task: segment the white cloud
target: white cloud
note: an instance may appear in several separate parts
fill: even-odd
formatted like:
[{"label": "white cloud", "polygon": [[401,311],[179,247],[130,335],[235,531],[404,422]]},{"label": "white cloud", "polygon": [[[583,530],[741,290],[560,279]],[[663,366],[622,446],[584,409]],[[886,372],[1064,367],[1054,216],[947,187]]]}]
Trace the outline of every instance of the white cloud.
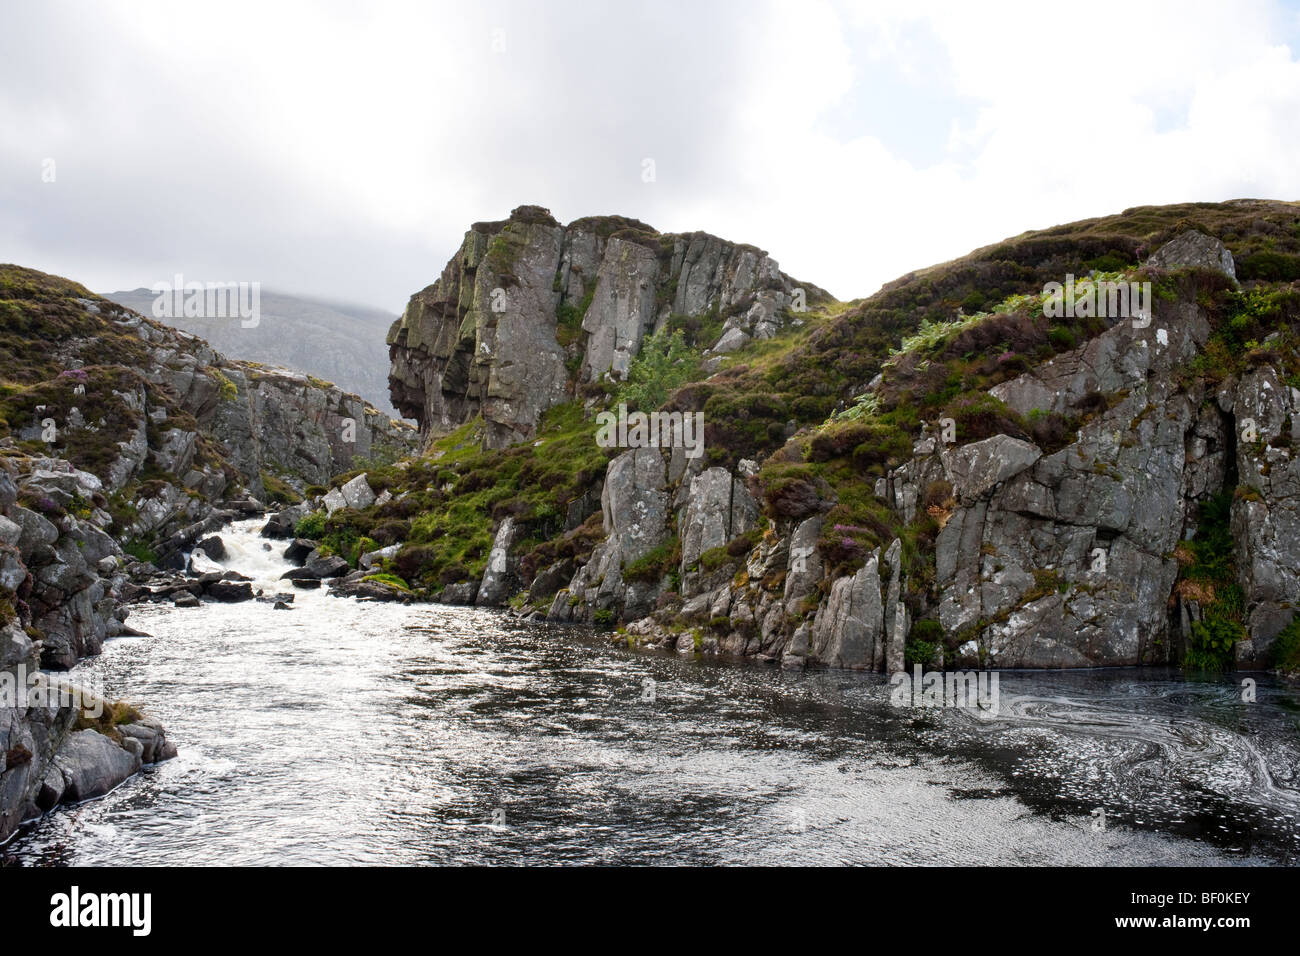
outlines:
[{"label": "white cloud", "polygon": [[[177,270],[399,306],[406,296],[434,279],[471,220],[500,217],[523,201],[547,204],[560,219],[616,211],[670,230],[700,229],[764,246],[792,273],[843,296],[866,295],[897,275],[1024,231],[1146,203],[1299,195],[1300,64],[1283,40],[1300,30],[1295,13],[1275,5],[1093,3],[1083,12],[1025,4],[791,2],[503,3],[490,8],[458,3],[176,5],[153,1],[88,5],[55,2],[13,12],[0,43],[0,257],[80,279],[99,289],[150,283]],[[904,131],[874,123],[881,97],[907,118]],[[57,158],[59,182],[41,184],[39,163]],[[645,157],[656,159],[657,182],[640,181]],[[902,143],[900,135],[923,129],[935,135]],[[505,52],[492,52],[497,28],[504,30]]]}]

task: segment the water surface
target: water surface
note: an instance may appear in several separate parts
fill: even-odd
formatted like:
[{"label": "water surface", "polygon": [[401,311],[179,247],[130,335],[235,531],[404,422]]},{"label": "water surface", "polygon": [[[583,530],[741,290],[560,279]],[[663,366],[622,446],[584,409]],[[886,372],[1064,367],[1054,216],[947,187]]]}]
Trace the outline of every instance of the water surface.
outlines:
[{"label": "water surface", "polygon": [[[579,629],[518,621],[502,611],[360,602],[299,590],[291,612],[259,602],[179,610],[154,605],[133,612],[131,623],[154,636],[116,639],[77,672],[98,672],[108,694],[130,700],[163,721],[181,756],[144,772],[101,800],[59,810],[23,830],[5,849],[31,865],[679,863],[683,864],[1276,864],[1300,860],[1300,697],[1258,674],[1257,703],[1242,702],[1238,676],[1194,682],[1167,670],[1002,673],[998,715],[892,707],[883,675],[779,669],[622,649]],[[226,528],[227,565],[251,575],[269,592],[293,589],[276,580],[287,565],[256,536],[260,518]]]}]

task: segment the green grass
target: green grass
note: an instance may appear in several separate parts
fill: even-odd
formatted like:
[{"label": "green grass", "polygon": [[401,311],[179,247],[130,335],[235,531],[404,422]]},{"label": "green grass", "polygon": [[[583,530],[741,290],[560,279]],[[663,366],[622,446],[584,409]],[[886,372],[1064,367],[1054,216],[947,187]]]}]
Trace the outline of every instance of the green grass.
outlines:
[{"label": "green grass", "polygon": [[378,583],[396,588],[406,592],[410,592],[410,587],[404,580],[394,574],[381,572],[379,573],[368,575],[362,578],[362,582]]}]

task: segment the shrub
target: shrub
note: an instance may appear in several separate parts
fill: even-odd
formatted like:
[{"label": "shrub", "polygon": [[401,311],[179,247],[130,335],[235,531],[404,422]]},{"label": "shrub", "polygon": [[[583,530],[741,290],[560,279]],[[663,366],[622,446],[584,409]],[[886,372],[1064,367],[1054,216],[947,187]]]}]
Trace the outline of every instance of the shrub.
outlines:
[{"label": "shrub", "polygon": [[410,522],[402,519],[391,519],[381,521],[375,525],[370,534],[380,546],[388,546],[409,538],[411,529]]},{"label": "shrub", "polygon": [[471,572],[460,562],[454,561],[439,570],[437,579],[440,586],[445,586],[468,580],[472,577]]},{"label": "shrub", "polygon": [[958,442],[964,444],[980,441],[998,434],[1005,434],[1016,438],[1025,439],[1029,437],[1023,419],[1003,402],[991,395],[984,392],[963,396],[946,408],[946,415],[955,421]]},{"label": "shrub", "polygon": [[623,579],[628,582],[657,582],[680,561],[680,538],[674,537],[631,562],[623,569]]},{"label": "shrub", "polygon": [[1273,648],[1273,666],[1277,669],[1288,674],[1300,671],[1300,616],[1298,616],[1276,636]]},{"label": "shrub", "polygon": [[905,642],[905,659],[908,665],[927,665],[934,661],[938,650],[944,644],[944,632],[940,624],[933,620],[921,620],[914,624]]},{"label": "shrub", "polygon": [[294,528],[296,537],[319,540],[324,536],[326,516],[323,512],[313,512],[300,519]]},{"label": "shrub", "polygon": [[398,552],[392,560],[392,568],[406,581],[414,583],[423,579],[424,572],[434,557],[434,549],[424,545],[407,545]]},{"label": "shrub", "polygon": [[629,410],[653,411],[664,405],[672,391],[697,377],[699,373],[699,354],[688,347],[680,330],[669,332],[665,329],[643,341],[640,352],[631,360],[626,380],[617,393],[616,401],[626,403]]},{"label": "shrub", "polygon": [[805,518],[817,512],[820,501],[820,497],[814,485],[807,479],[795,476],[777,477],[767,484],[764,490],[764,497],[770,516],[797,519]]}]

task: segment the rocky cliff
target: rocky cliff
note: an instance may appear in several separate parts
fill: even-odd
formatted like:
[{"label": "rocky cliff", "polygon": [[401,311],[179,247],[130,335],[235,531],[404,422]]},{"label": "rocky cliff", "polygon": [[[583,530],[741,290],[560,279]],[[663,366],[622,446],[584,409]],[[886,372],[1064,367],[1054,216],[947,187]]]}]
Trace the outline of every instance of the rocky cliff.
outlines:
[{"label": "rocky cliff", "polygon": [[583,386],[623,380],[645,337],[670,325],[674,318],[715,321],[709,345],[716,354],[732,351],[754,338],[769,338],[791,318],[790,306],[826,298],[824,291],[788,278],[765,252],[704,234],[661,234],[639,221],[617,217],[591,217],[562,226],[543,208],[523,205],[504,221],[475,223],[435,284],[414,295],[387,337],[393,364],[389,382],[393,402],[403,415],[418,420],[424,436],[443,436],[476,416],[482,416],[484,448],[497,449],[534,437],[541,413],[578,395]]},{"label": "rocky cliff", "polygon": [[[1300,414],[1300,205],[1246,200],[1147,208],[1026,234],[901,278],[860,303],[839,303],[785,276],[757,250],[702,235],[668,237],[617,217],[558,226],[542,209],[522,207],[507,222],[475,225],[437,283],[417,295],[390,334],[394,402],[419,419],[430,442],[425,456],[367,474],[384,504],[333,510],[316,543],[358,542],[353,558],[396,597],[513,606],[521,613],[618,629],[613,639],[783,663],[892,671],[908,666],[1078,667],[1175,663],[1193,669],[1300,668],[1300,543],[1295,456]],[[704,454],[688,455],[672,442],[598,442],[597,414],[622,405],[667,416],[666,435],[681,437],[682,415],[703,415]],[[664,330],[684,335],[677,347],[651,346]],[[800,289],[812,291],[807,311],[794,308]]]},{"label": "rocky cliff", "polygon": [[[396,316],[380,310],[321,301],[262,289],[260,293],[260,312],[256,326],[246,328],[242,322],[203,316],[167,316],[158,321],[203,339],[217,351],[245,360],[294,370],[335,383],[349,393],[354,393],[390,417],[397,414],[388,401],[388,358],[383,336]],[[103,294],[105,298],[153,319],[156,294],[146,287]]]},{"label": "rocky cliff", "polygon": [[[60,278],[12,266],[0,266],[0,652],[0,689],[17,687],[24,672],[47,682],[83,657],[100,652],[105,638],[128,632],[125,603],[156,565],[181,568],[196,541],[239,513],[261,511],[261,498],[290,499],[361,461],[390,460],[412,452],[416,432],[331,385],[295,373],[226,359],[195,337],[157,324]],[[142,765],[173,753],[160,726],[123,705],[108,705],[107,716],[88,722],[81,707],[17,706],[6,700],[0,720],[0,840],[23,818],[56,804],[102,794]]]},{"label": "rocky cliff", "polygon": [[[1300,598],[1300,518],[1297,510],[1300,428],[1300,297],[1291,290],[1239,292],[1231,254],[1219,240],[1189,231],[1151,257],[1146,275],[1162,290],[1149,323],[1116,319],[1084,343],[948,405],[954,435],[941,436],[942,413],[914,442],[911,455],[871,474],[872,443],[889,444],[875,429],[894,424],[880,410],[915,400],[915,386],[932,387],[931,363],[968,361],[975,326],[1042,326],[1041,302],[1027,296],[1006,312],[952,322],[948,336],[917,352],[904,352],[858,400],[860,413],[798,437],[766,462],[758,481],[753,461],[671,480],[657,451],[628,451],[611,462],[605,488],[606,540],[547,610],[551,618],[597,620],[597,614],[634,622],[627,632],[648,642],[784,661],[894,671],[909,662],[976,667],[1077,667],[1188,662],[1265,669],[1276,664],[1275,641],[1292,624]],[[671,522],[653,520],[674,499],[681,560],[676,577],[634,585],[620,579],[618,556],[628,538],[613,515],[652,515],[638,537],[665,543],[673,533]],[[834,487],[820,469],[836,457],[834,444],[847,445],[856,475]],[[854,478],[869,487],[871,500],[852,520],[827,516],[853,493]],[[988,353],[1010,364],[1012,342],[990,328]],[[754,541],[756,498],[765,498],[769,522]],[[626,470],[649,477],[641,483],[613,480]],[[1225,355],[1225,345],[1240,340],[1243,355]],[[671,605],[650,614],[669,592]]]}]

